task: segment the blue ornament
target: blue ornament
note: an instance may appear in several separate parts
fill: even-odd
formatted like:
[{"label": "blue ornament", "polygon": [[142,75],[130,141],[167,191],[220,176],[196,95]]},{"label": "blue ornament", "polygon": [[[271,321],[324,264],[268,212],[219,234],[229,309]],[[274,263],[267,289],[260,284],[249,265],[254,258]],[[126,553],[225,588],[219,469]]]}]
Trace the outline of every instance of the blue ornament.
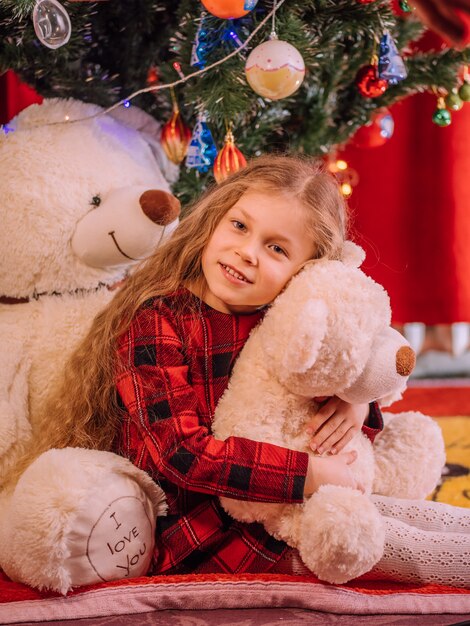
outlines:
[{"label": "blue ornament", "polygon": [[206,55],[208,50],[207,31],[204,27],[204,17],[202,17],[198,28],[195,37],[192,48],[191,54],[190,65],[202,70],[206,65]]},{"label": "blue ornament", "polygon": [[189,169],[195,168],[201,173],[205,173],[212,167],[217,155],[217,149],[213,138],[205,119],[201,116],[198,120],[194,129],[189,146],[186,159],[186,167]]},{"label": "blue ornament", "polygon": [[205,28],[204,21],[204,17],[202,17],[193,43],[191,55],[190,65],[202,69],[206,66],[207,62],[206,58],[208,53],[211,51],[212,47],[209,40],[210,38],[210,32]]},{"label": "blue ornament", "polygon": [[[232,20],[216,20],[218,25],[213,24],[214,18],[203,13],[192,47],[190,65],[201,69],[205,68],[208,62],[208,58],[213,51],[218,48],[223,47],[229,52],[241,46],[242,42],[239,36],[239,28],[245,24],[246,20],[239,25],[239,20],[234,21]],[[210,26],[207,26],[208,20],[212,22]]]},{"label": "blue ornament", "polygon": [[405,65],[389,32],[385,32],[381,39],[379,49],[378,73],[379,78],[387,80],[390,85],[395,85],[407,77],[407,71]]},{"label": "blue ornament", "polygon": [[203,12],[201,19],[192,48],[190,65],[202,69],[206,67],[207,63],[207,58],[216,47],[221,43],[222,37],[221,27],[208,28],[206,24],[208,19],[206,14]]}]

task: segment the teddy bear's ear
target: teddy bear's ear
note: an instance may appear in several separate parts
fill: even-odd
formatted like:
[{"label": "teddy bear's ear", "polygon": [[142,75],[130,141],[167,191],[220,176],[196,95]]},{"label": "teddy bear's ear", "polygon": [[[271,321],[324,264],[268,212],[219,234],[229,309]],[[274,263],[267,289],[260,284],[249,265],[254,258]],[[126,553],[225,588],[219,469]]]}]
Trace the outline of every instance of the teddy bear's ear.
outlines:
[{"label": "teddy bear's ear", "polygon": [[289,375],[305,373],[315,363],[327,329],[328,310],[325,301],[318,299],[312,299],[300,305],[287,298],[282,299],[279,297],[274,308],[267,314],[263,322],[258,329],[260,342],[268,361],[268,366],[271,371],[275,371],[281,382],[286,380]]},{"label": "teddy bear's ear", "polygon": [[343,245],[341,257],[341,261],[346,265],[353,267],[360,267],[363,262],[365,258],[365,251],[361,247],[349,240],[346,240]]}]

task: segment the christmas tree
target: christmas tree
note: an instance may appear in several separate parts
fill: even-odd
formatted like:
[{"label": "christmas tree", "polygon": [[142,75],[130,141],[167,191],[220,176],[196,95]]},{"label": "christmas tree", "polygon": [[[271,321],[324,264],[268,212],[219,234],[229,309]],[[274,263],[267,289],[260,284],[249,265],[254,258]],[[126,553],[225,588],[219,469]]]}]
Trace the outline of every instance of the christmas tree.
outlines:
[{"label": "christmas tree", "polygon": [[[193,128],[201,114],[218,147],[222,146],[227,130],[232,128],[238,148],[247,157],[274,150],[293,150],[321,156],[347,141],[377,110],[418,91],[432,90],[438,95],[452,92],[460,84],[459,72],[470,60],[470,49],[459,51],[451,49],[411,54],[409,44],[421,34],[423,27],[410,13],[392,7],[389,0],[277,0],[251,1],[252,9],[238,19],[222,19],[207,11],[199,0],[112,0],[96,3],[62,1],[72,24],[71,38],[65,45],[52,50],[40,44],[30,16],[36,0],[0,0],[0,71],[11,68],[46,97],[74,97],[108,107],[124,99],[142,108],[164,123],[171,118],[176,101],[182,118]],[[295,47],[305,63],[305,76],[299,89],[280,99],[263,98],[250,87],[245,74],[247,55],[269,39],[273,30],[278,39]],[[397,48],[398,69],[403,58],[407,76],[397,76],[386,79],[376,76],[371,85],[381,87],[371,97],[358,89],[364,71],[376,71],[375,63],[385,33],[388,45]],[[182,167],[177,191],[184,201],[197,194],[212,177],[212,169]],[[133,93],[148,87],[156,90],[133,97]],[[179,81],[173,92],[161,86]],[[223,0],[211,0],[211,6],[224,5]]]}]

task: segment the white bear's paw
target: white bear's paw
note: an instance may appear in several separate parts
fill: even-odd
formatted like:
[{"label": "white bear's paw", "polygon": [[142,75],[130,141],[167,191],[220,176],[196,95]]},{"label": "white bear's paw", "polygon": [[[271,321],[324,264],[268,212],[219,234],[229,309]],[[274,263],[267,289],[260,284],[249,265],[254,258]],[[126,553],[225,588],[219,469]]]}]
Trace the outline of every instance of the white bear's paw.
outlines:
[{"label": "white bear's paw", "polygon": [[418,412],[405,412],[394,415],[384,413],[385,428],[373,445],[376,467],[373,493],[397,498],[410,499],[423,499],[432,492],[439,482],[446,458],[444,442],[442,432],[439,426],[433,419]]},{"label": "white bear's paw", "polygon": [[382,557],[384,547],[385,531],[382,517],[369,499],[360,492],[351,488],[328,485],[324,485],[306,502],[304,512],[298,549],[301,557],[307,567],[322,580],[336,584],[344,583],[369,571]]},{"label": "white bear's paw", "polygon": [[62,450],[49,450],[38,458],[23,474],[11,496],[3,502],[0,524],[0,565],[11,579],[42,589],[50,589],[66,594],[72,587],[146,575],[153,555],[156,516],[166,512],[163,493],[147,474],[133,466],[129,461],[112,453],[74,448],[67,448]]}]

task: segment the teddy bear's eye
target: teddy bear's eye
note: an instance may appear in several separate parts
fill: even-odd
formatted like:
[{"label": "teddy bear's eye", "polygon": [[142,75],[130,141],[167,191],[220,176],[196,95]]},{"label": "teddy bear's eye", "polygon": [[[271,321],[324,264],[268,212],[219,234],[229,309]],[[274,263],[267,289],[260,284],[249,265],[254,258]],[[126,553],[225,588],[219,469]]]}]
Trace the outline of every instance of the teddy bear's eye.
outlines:
[{"label": "teddy bear's eye", "polygon": [[94,195],[90,203],[92,206],[97,207],[101,204],[101,198],[99,194],[95,195]]}]

